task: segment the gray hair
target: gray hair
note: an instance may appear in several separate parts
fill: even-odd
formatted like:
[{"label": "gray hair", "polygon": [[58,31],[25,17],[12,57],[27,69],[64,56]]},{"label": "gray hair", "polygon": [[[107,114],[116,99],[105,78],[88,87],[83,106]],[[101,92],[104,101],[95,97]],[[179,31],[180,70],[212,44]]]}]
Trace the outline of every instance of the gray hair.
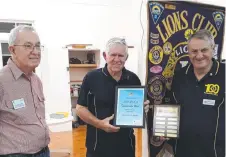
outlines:
[{"label": "gray hair", "polygon": [[210,31],[206,30],[207,29],[202,29],[198,31],[191,35],[188,40],[188,45],[193,38],[204,40],[209,42],[212,49],[213,48],[214,48],[215,45],[214,38]]},{"label": "gray hair", "polygon": [[27,25],[20,25],[16,27],[11,30],[10,33],[8,42],[9,46],[11,46],[15,45],[16,39],[19,32],[26,31],[32,31],[36,32],[36,29],[35,31],[34,27]]},{"label": "gray hair", "polygon": [[117,37],[113,37],[115,38],[112,38],[107,42],[105,51],[106,51],[107,54],[109,54],[110,48],[114,45],[118,45],[116,44],[123,45],[126,47],[126,51],[125,52],[127,56],[128,54],[128,46],[124,38]]}]

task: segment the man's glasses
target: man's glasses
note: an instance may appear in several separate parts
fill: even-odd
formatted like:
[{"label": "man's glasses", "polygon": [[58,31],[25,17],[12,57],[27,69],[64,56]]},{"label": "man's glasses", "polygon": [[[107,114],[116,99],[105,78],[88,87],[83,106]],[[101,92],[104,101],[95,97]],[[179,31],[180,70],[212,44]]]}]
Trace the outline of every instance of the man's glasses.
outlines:
[{"label": "man's glasses", "polygon": [[22,46],[26,49],[24,50],[33,51],[34,49],[34,48],[38,51],[43,51],[44,50],[44,46],[40,45],[35,45],[35,46],[31,44],[25,44],[23,45],[13,45],[16,46]]}]

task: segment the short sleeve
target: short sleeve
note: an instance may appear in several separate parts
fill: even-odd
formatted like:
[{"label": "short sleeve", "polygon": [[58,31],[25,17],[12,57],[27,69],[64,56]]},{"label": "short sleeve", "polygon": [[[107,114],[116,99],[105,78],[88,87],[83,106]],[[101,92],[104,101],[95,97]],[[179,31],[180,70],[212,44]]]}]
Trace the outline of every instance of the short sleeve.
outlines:
[{"label": "short sleeve", "polygon": [[78,99],[77,104],[87,107],[87,97],[90,90],[90,85],[88,77],[88,73],[84,78],[79,92],[79,96]]},{"label": "short sleeve", "polygon": [[130,76],[128,77],[132,79],[129,79],[131,84],[130,85],[140,86],[141,84],[141,82],[139,78],[135,73],[131,72],[128,74]]},{"label": "short sleeve", "polygon": [[138,76],[136,74],[135,81],[135,85],[136,85],[140,86],[141,84],[141,82]]},{"label": "short sleeve", "polygon": [[171,89],[172,92],[176,92],[177,88],[176,81],[177,83],[177,76],[176,72],[173,76],[172,82]]}]

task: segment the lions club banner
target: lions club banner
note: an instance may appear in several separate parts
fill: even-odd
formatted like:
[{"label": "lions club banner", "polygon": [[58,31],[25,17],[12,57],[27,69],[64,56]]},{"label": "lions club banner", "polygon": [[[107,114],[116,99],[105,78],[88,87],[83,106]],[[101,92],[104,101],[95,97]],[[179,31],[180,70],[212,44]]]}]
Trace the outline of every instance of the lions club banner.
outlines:
[{"label": "lions club banner", "polygon": [[154,104],[166,103],[170,102],[169,96],[168,98],[166,93],[170,90],[173,73],[175,72],[173,71],[185,66],[189,63],[188,55],[187,40],[190,35],[196,31],[201,29],[205,29],[209,30],[213,34],[216,44],[215,49],[214,58],[221,60],[221,53],[222,49],[224,32],[224,28],[225,8],[221,7],[188,2],[178,1],[171,2],[169,1],[149,1],[148,4],[148,43],[147,66],[147,78],[148,96],[150,101]]},{"label": "lions club banner", "polygon": [[[188,53],[187,42],[188,37],[196,31],[203,29],[207,29],[213,34],[216,45],[215,47],[214,56],[217,60],[221,60],[221,55],[223,43],[224,32],[225,12],[225,8],[221,7],[197,3],[180,1],[148,1],[147,9],[148,13],[148,44],[147,65],[146,69],[147,73],[146,79],[147,93],[148,98],[152,104],[170,103],[170,96],[169,92],[171,87],[172,79],[174,71],[185,66],[189,63]],[[149,112],[148,117],[148,127],[149,133],[151,133],[152,123],[152,112]]]}]

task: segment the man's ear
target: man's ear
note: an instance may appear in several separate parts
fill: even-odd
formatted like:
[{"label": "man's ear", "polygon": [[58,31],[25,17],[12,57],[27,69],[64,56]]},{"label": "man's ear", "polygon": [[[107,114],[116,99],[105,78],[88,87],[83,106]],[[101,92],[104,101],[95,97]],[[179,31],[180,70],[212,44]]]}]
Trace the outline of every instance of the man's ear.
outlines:
[{"label": "man's ear", "polygon": [[127,60],[129,56],[129,55],[128,53],[126,59]]},{"label": "man's ear", "polygon": [[215,43],[212,47],[213,50],[215,50],[216,45]]},{"label": "man's ear", "polygon": [[103,52],[103,56],[106,62],[106,52]]},{"label": "man's ear", "polygon": [[11,55],[15,54],[15,50],[13,46],[9,46],[8,49],[11,54]]}]

